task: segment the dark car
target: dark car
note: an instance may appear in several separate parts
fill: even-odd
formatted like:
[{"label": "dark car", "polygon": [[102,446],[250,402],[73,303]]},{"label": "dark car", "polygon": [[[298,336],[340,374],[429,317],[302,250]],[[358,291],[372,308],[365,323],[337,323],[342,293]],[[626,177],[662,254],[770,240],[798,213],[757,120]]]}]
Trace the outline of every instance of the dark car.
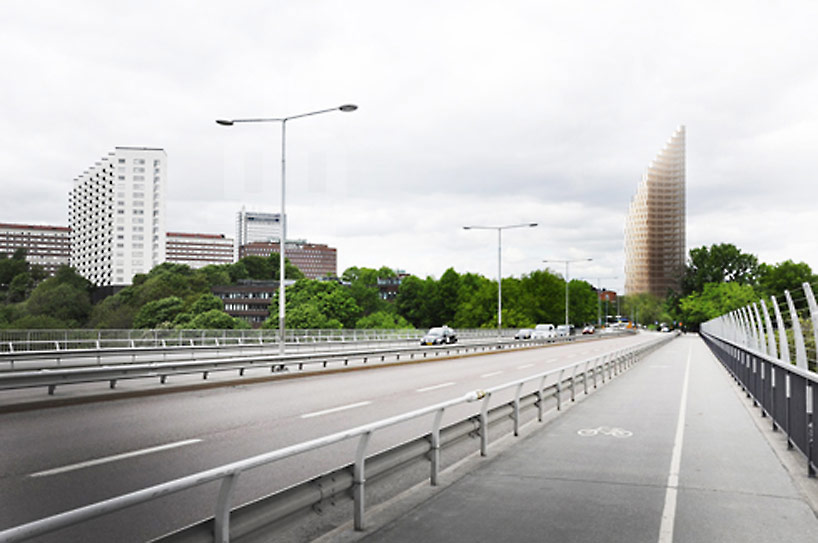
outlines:
[{"label": "dark car", "polygon": [[420,344],[423,345],[435,345],[456,343],[457,339],[454,330],[447,326],[443,326],[441,327],[435,327],[430,329],[421,339]]}]

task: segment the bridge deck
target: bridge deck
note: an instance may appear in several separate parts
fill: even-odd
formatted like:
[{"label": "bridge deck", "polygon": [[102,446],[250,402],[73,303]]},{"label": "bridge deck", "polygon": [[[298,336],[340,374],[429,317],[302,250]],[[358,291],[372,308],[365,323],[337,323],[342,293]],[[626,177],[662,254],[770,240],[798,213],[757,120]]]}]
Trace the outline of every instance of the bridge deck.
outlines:
[{"label": "bridge deck", "polygon": [[749,410],[743,395],[700,339],[687,335],[656,352],[631,370],[553,420],[548,426],[496,455],[484,464],[400,516],[355,535],[349,530],[326,539],[335,541],[458,542],[521,540],[572,542],[751,542],[786,541],[790,543],[818,541],[818,521],[815,510],[818,481],[806,478],[806,466],[800,462],[788,471],[787,453],[776,453],[778,439],[770,440],[764,428],[768,422]]}]

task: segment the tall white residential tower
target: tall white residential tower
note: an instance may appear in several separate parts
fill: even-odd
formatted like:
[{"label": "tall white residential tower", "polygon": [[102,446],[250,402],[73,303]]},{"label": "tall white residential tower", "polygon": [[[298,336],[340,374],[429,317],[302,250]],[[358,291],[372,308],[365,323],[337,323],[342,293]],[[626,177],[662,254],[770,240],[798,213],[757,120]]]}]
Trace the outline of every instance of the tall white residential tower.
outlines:
[{"label": "tall white residential tower", "polygon": [[268,242],[280,241],[282,229],[280,213],[273,213],[246,211],[243,206],[237,215],[235,245],[235,257],[238,261],[241,247],[250,243],[257,242]]},{"label": "tall white residential tower", "polygon": [[648,167],[631,202],[625,226],[625,294],[649,292],[664,298],[670,290],[680,292],[682,275],[684,271],[686,252],[686,183],[685,126],[680,126]]},{"label": "tall white residential tower", "polygon": [[131,284],[133,275],[146,272],[165,261],[166,243],[165,208],[165,188],[167,176],[167,155],[163,149],[138,147],[117,147],[75,179],[69,198],[69,225],[71,229],[71,266],[95,285],[102,286]]}]

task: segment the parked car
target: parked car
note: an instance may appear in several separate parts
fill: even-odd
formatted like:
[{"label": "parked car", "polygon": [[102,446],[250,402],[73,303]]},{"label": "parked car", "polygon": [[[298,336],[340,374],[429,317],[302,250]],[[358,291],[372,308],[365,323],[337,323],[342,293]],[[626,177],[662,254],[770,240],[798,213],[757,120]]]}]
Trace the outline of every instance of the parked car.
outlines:
[{"label": "parked car", "polygon": [[588,325],[583,328],[582,333],[584,335],[594,334],[595,332],[595,327],[592,325]]},{"label": "parked car", "polygon": [[532,336],[534,331],[532,329],[526,328],[522,328],[524,329],[520,329],[515,335],[514,338],[518,340],[532,339]]},{"label": "parked car", "polygon": [[451,344],[456,342],[457,338],[454,330],[447,326],[440,327],[435,327],[430,329],[421,339],[420,344],[423,345],[430,345]]},{"label": "parked car", "polygon": [[545,339],[552,338],[556,337],[555,329],[553,324],[537,324],[534,330],[532,335],[532,339]]}]

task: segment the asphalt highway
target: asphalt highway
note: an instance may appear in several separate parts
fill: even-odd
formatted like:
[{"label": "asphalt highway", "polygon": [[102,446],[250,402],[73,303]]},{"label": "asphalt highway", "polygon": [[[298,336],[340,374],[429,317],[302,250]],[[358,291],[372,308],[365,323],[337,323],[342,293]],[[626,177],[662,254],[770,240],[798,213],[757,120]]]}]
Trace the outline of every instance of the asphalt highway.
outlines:
[{"label": "asphalt highway", "polygon": [[[463,395],[474,390],[494,386],[652,339],[650,333],[595,341],[387,367],[329,375],[319,375],[252,385],[234,386],[158,396],[120,400],[0,415],[0,530],[190,474]],[[39,541],[144,541],[211,515],[218,487],[214,484],[117,513],[79,527],[44,537]],[[241,478],[235,502],[240,504],[351,461],[355,443],[350,443],[291,459]],[[427,422],[421,421],[394,428],[374,437],[370,450],[382,449],[429,430]],[[446,414],[449,421],[477,412],[476,403]]]}]

